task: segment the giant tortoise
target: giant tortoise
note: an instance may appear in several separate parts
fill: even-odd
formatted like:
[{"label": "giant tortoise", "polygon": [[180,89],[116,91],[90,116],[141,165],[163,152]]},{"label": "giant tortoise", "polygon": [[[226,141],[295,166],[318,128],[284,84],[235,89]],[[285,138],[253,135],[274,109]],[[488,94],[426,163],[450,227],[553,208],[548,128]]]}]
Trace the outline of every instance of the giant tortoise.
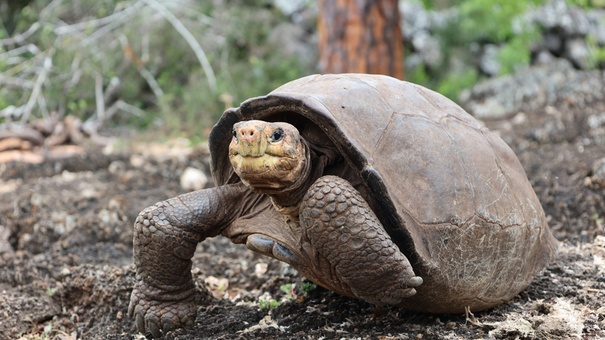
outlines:
[{"label": "giant tortoise", "polygon": [[385,76],[354,74],[308,76],[283,85],[266,96],[250,99],[224,113],[210,134],[211,165],[216,187],[188,193],[156,204],[140,212],[134,227],[134,257],[136,268],[136,281],[129,308],[139,330],[154,335],[194,322],[196,315],[191,259],[198,243],[209,237],[222,235],[255,251],[288,263],[313,282],[339,293],[380,305],[392,304],[413,310],[438,313],[456,313],[486,309],[511,299],[528,285],[532,279],[554,257],[556,242],[547,224],[543,210],[518,159],[504,141],[451,101],[426,88]]}]

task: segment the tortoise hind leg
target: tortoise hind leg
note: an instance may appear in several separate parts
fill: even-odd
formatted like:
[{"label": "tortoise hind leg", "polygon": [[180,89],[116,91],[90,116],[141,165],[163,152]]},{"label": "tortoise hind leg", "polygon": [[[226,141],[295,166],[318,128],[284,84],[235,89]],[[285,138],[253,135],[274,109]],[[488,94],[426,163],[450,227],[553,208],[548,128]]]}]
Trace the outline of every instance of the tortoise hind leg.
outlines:
[{"label": "tortoise hind leg", "polygon": [[414,288],[422,284],[422,279],[414,274],[410,263],[393,242],[372,210],[360,194],[348,181],[336,176],[325,176],[318,179],[311,187],[303,200],[300,210],[300,221],[303,231],[303,237],[307,239],[318,258],[317,260],[326,270],[314,273],[317,283],[340,293],[353,296],[378,305],[397,304],[403,299],[417,293]]}]

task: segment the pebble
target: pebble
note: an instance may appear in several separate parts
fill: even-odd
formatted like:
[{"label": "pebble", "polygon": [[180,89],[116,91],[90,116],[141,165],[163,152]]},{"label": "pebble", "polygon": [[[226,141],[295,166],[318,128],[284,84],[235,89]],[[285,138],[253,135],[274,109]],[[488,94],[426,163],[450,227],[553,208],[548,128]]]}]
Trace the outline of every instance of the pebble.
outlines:
[{"label": "pebble", "polygon": [[208,178],[206,174],[202,171],[196,168],[188,167],[183,173],[180,178],[180,184],[181,188],[188,191],[199,190],[205,188],[208,182]]},{"label": "pebble", "polygon": [[605,185],[605,158],[601,158],[594,162],[592,166],[592,178],[591,178],[593,183],[596,182],[602,185],[602,186]]}]

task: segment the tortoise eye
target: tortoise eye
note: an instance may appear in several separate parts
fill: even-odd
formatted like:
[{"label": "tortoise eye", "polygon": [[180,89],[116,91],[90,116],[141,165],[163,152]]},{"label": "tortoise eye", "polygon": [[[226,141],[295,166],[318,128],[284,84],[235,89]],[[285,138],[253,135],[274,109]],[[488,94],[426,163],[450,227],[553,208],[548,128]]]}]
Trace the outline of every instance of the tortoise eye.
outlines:
[{"label": "tortoise eye", "polygon": [[271,136],[271,142],[277,142],[281,141],[284,137],[284,133],[282,129],[280,128],[279,128],[275,130]]}]

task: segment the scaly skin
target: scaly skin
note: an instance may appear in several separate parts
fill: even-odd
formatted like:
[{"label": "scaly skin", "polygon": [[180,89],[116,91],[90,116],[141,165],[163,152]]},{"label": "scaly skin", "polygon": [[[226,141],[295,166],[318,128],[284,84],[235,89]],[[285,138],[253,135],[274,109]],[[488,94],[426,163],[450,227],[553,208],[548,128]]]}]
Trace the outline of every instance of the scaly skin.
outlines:
[{"label": "scaly skin", "polygon": [[359,298],[378,305],[399,304],[403,299],[417,293],[414,288],[422,284],[422,279],[414,274],[411,264],[392,241],[375,215],[359,192],[344,179],[334,176],[325,176],[318,179],[307,192],[301,205],[300,218],[304,236],[311,242],[311,248],[319,253],[320,261],[325,260],[328,264],[327,270],[322,270],[323,277],[315,279],[321,284],[341,293]]},{"label": "scaly skin", "polygon": [[198,243],[209,237],[217,236],[236,216],[241,215],[244,207],[237,200],[250,190],[242,184],[225,186],[188,193],[156,204],[142,211],[137,218],[134,227],[134,260],[136,268],[136,280],[129,307],[129,315],[135,318],[138,330],[142,333],[149,333],[158,338],[164,332],[191,324],[195,321],[197,310],[194,302],[195,288],[191,275],[192,257]]}]

